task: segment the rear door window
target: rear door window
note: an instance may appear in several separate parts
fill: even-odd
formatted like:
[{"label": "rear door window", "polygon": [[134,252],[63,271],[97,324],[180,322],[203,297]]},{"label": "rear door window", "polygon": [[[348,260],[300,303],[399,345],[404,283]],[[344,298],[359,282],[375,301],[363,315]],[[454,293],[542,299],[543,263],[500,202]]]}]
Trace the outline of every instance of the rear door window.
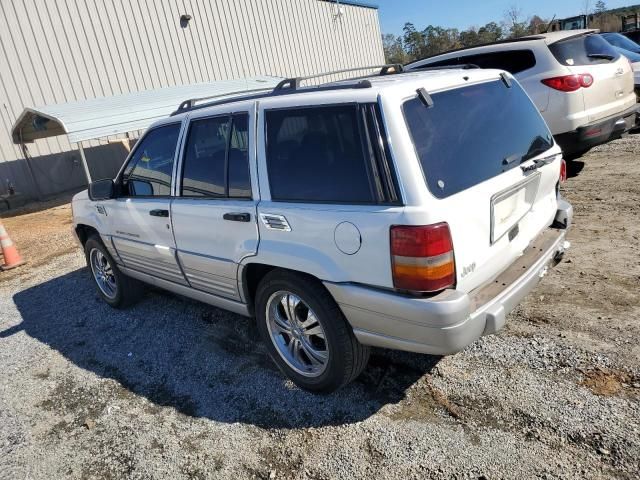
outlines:
[{"label": "rear door window", "polygon": [[231,135],[229,141],[228,166],[228,196],[231,198],[251,198],[251,189],[249,165],[249,144],[248,115],[244,114],[238,114],[233,116]]},{"label": "rear door window", "polygon": [[330,106],[272,110],[266,112],[267,158],[268,172],[272,199],[278,201],[345,203],[377,203],[370,171],[367,164],[370,160],[365,154],[357,115],[358,110],[356,105]]},{"label": "rear door window", "polygon": [[432,67],[461,65],[470,64],[487,69],[498,69],[507,71],[513,74],[516,74],[534,67],[536,63],[535,55],[531,50],[525,49],[519,50],[511,50],[468,55],[461,55],[457,57],[439,61],[425,65],[424,68]]},{"label": "rear door window", "polygon": [[438,198],[444,198],[469,188],[513,168],[517,168],[521,163],[544,152],[553,146],[553,138],[547,126],[534,105],[517,82],[513,82],[511,88],[507,88],[502,81],[492,81],[438,93],[432,94],[433,106],[428,109],[417,97],[404,103],[403,109],[407,124],[430,191]]},{"label": "rear door window", "polygon": [[181,195],[190,197],[251,198],[251,187],[250,183],[248,145],[249,140],[248,129],[248,114],[235,114],[194,120],[190,124],[184,154]]},{"label": "rear door window", "polygon": [[226,180],[225,164],[229,130],[229,117],[225,116],[192,121],[190,126],[185,150],[181,196],[189,196],[224,197]]},{"label": "rear door window", "polygon": [[593,34],[574,37],[551,44],[549,48],[552,53],[559,63],[566,66],[583,66],[609,63],[618,59],[620,55],[611,44],[598,35]]}]

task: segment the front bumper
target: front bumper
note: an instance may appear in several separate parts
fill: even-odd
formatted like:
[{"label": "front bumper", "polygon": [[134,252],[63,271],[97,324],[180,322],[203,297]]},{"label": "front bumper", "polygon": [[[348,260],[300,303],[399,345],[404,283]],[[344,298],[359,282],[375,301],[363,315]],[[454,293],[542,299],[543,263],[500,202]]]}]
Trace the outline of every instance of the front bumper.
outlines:
[{"label": "front bumper", "polygon": [[[531,242],[521,257],[497,277],[493,282],[468,293],[450,289],[430,298],[417,298],[350,284],[325,283],[351,325],[358,340],[365,345],[422,353],[442,355],[456,353],[475,341],[481,336],[497,332],[504,326],[507,314],[515,308],[526,295],[532,291],[551,266],[556,264],[568,246],[565,240],[566,229],[548,228]],[[572,212],[570,204],[562,202],[555,224],[564,224],[568,227],[571,223]]]},{"label": "front bumper", "polygon": [[640,104],[636,103],[635,105],[620,113],[605,119],[581,127],[573,131],[553,136],[562,149],[564,154],[570,155],[576,153],[587,151],[591,148],[596,146],[618,138],[635,126],[640,114]]}]

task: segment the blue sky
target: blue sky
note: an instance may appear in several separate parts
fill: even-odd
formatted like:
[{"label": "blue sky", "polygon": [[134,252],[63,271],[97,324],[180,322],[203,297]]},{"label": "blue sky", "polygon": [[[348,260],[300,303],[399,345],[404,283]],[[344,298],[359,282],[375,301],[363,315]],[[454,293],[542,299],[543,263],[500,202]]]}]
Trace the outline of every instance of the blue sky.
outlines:
[{"label": "blue sky", "polygon": [[[473,25],[480,26],[492,21],[499,21],[503,19],[505,11],[512,5],[518,6],[526,17],[537,14],[544,18],[551,17],[556,14],[558,18],[562,18],[582,13],[584,6],[584,0],[538,0],[532,1],[502,0],[370,0],[379,6],[379,12],[383,33],[401,34],[404,23],[411,22],[415,24],[416,28],[421,29],[430,24],[461,29],[465,29]],[[640,3],[638,0],[605,0],[608,8],[614,8]],[[591,9],[595,4],[597,0],[591,0]]]}]

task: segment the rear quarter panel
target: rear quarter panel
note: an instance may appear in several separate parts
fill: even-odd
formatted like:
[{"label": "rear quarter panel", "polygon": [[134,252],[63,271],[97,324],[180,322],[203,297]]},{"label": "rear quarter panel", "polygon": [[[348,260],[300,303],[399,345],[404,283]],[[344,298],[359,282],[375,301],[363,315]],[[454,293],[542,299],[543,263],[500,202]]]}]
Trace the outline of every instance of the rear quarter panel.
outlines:
[{"label": "rear quarter panel", "polygon": [[[390,225],[402,222],[404,207],[327,205],[317,205],[266,201],[259,204],[259,213],[283,215],[291,227],[291,232],[270,229],[259,219],[260,243],[258,255],[248,260],[306,272],[324,281],[361,283],[388,288],[393,288],[391,274],[389,229]],[[344,228],[348,238],[340,238],[340,232]],[[345,248],[345,244],[354,248]]]}]

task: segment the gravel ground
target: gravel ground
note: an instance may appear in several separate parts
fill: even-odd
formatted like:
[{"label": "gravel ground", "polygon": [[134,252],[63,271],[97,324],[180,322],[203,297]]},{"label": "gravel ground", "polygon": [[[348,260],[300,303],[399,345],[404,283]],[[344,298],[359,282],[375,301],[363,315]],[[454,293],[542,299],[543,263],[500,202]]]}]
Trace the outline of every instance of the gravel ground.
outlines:
[{"label": "gravel ground", "polygon": [[[68,233],[49,231],[37,213],[12,218],[6,223],[15,240],[37,257],[30,265],[10,274],[0,273],[0,478],[99,478],[282,478],[311,479],[346,478],[568,478],[638,478],[640,474],[640,302],[638,295],[640,280],[640,136],[635,135],[596,149],[574,165],[564,193],[576,208],[575,226],[569,236],[573,246],[566,257],[510,317],[505,331],[480,340],[459,354],[443,358],[377,350],[360,379],[332,396],[315,396],[294,388],[270,363],[248,319],[158,291],[151,291],[141,303],[128,311],[114,311],[101,302],[89,281],[82,254],[70,249]],[[54,211],[68,221],[69,209],[63,206]]]}]

